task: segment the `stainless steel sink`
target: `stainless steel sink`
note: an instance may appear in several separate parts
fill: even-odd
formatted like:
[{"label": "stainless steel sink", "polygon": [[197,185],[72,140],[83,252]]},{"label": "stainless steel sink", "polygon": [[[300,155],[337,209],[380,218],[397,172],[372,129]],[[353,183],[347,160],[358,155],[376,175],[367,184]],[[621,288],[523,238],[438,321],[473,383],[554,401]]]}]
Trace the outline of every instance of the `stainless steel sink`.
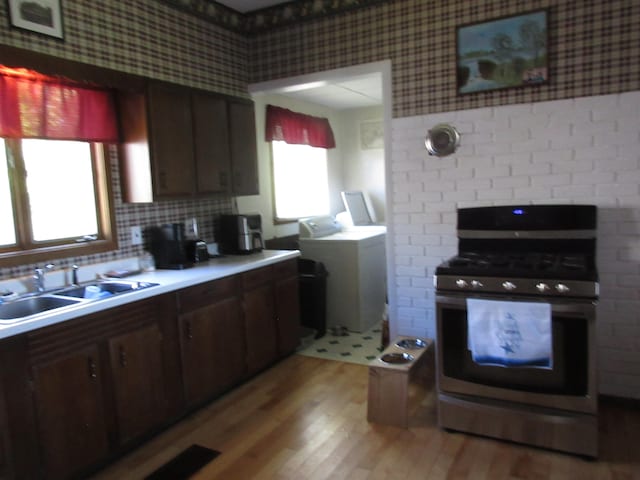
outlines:
[{"label": "stainless steel sink", "polygon": [[83,285],[66,288],[39,295],[35,295],[9,302],[0,304],[0,324],[10,324],[15,323],[33,315],[83,302],[92,301],[156,286],[156,283],[127,281],[99,281]]},{"label": "stainless steel sink", "polygon": [[79,303],[81,300],[45,295],[21,299],[8,303],[0,304],[0,323],[11,323],[23,318],[50,310],[59,308]]},{"label": "stainless steel sink", "polygon": [[96,299],[103,298],[139,290],[155,286],[159,284],[147,282],[125,281],[100,281],[84,285],[64,289],[53,292],[57,296],[71,297],[87,299]]}]

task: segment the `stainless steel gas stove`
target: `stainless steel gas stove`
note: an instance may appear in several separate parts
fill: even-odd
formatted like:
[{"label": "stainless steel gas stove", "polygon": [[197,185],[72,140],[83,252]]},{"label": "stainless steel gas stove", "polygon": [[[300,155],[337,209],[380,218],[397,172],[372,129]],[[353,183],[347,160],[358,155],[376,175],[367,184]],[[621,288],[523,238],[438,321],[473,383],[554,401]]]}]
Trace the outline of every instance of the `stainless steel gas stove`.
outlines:
[{"label": "stainless steel gas stove", "polygon": [[[595,306],[598,296],[598,277],[595,260],[596,244],[596,207],[588,205],[530,205],[469,208],[459,209],[457,215],[458,253],[437,267],[435,276],[437,320],[437,359],[439,422],[443,428],[470,432],[595,457],[597,453],[597,396],[595,370]],[[514,356],[529,351],[536,351],[536,358],[520,357]]]}]

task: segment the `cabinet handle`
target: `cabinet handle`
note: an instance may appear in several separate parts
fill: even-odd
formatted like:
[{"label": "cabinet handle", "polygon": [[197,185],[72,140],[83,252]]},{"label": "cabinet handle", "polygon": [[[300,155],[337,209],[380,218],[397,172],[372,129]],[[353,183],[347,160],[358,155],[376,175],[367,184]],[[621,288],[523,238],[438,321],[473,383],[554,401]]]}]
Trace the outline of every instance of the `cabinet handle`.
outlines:
[{"label": "cabinet handle", "polygon": [[191,324],[188,320],[186,323],[186,335],[189,340],[193,338],[193,333]]},{"label": "cabinet handle", "polygon": [[88,369],[89,377],[93,379],[97,378],[97,367],[92,357],[88,357]]},{"label": "cabinet handle", "polygon": [[160,187],[163,189],[167,189],[167,179],[166,172],[164,171],[160,171],[159,173]]},{"label": "cabinet handle", "polygon": [[123,346],[119,346],[119,360],[121,367],[125,368],[127,365],[127,358],[125,350]]}]

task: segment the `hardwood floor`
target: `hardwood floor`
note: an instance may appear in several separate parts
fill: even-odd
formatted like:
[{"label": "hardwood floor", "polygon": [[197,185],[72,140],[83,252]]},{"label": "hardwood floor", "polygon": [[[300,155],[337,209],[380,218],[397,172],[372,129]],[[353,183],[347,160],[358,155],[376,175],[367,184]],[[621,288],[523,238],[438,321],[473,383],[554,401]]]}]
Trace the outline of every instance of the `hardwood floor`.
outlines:
[{"label": "hardwood floor", "polygon": [[192,480],[228,479],[492,479],[640,479],[640,411],[622,403],[607,401],[601,405],[600,459],[593,461],[574,456],[458,433],[445,432],[437,428],[433,386],[423,386],[413,383],[410,390],[410,425],[408,429],[371,424],[366,421],[368,370],[366,366],[293,355],[242,386],[197,412],[93,477],[93,480],[122,479],[141,479],[194,443],[217,450],[223,453],[193,476]]}]

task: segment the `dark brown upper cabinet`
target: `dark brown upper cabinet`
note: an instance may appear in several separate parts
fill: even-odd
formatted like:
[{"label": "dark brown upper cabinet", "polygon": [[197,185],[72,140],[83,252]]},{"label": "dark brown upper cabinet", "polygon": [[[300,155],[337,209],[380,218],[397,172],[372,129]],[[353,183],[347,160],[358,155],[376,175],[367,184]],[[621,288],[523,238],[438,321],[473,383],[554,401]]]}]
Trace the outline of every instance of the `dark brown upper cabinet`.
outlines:
[{"label": "dark brown upper cabinet", "polygon": [[120,92],[118,98],[122,135],[120,154],[124,201],[136,203],[164,200],[196,198],[218,194],[249,195],[258,193],[257,162],[254,110],[253,102],[163,83],[151,82],[144,92]]},{"label": "dark brown upper cabinet", "polygon": [[[227,101],[223,98],[201,93],[193,92],[191,98],[194,139],[194,152],[197,176],[196,183],[196,191],[200,194],[230,193],[231,161],[229,139],[229,130],[227,108]],[[253,160],[257,163],[256,155]]]},{"label": "dark brown upper cabinet", "polygon": [[228,102],[229,121],[230,129],[229,135],[230,141],[230,150],[233,179],[232,191],[236,195],[259,195],[259,184],[258,173],[255,116],[253,103],[234,99]]}]

